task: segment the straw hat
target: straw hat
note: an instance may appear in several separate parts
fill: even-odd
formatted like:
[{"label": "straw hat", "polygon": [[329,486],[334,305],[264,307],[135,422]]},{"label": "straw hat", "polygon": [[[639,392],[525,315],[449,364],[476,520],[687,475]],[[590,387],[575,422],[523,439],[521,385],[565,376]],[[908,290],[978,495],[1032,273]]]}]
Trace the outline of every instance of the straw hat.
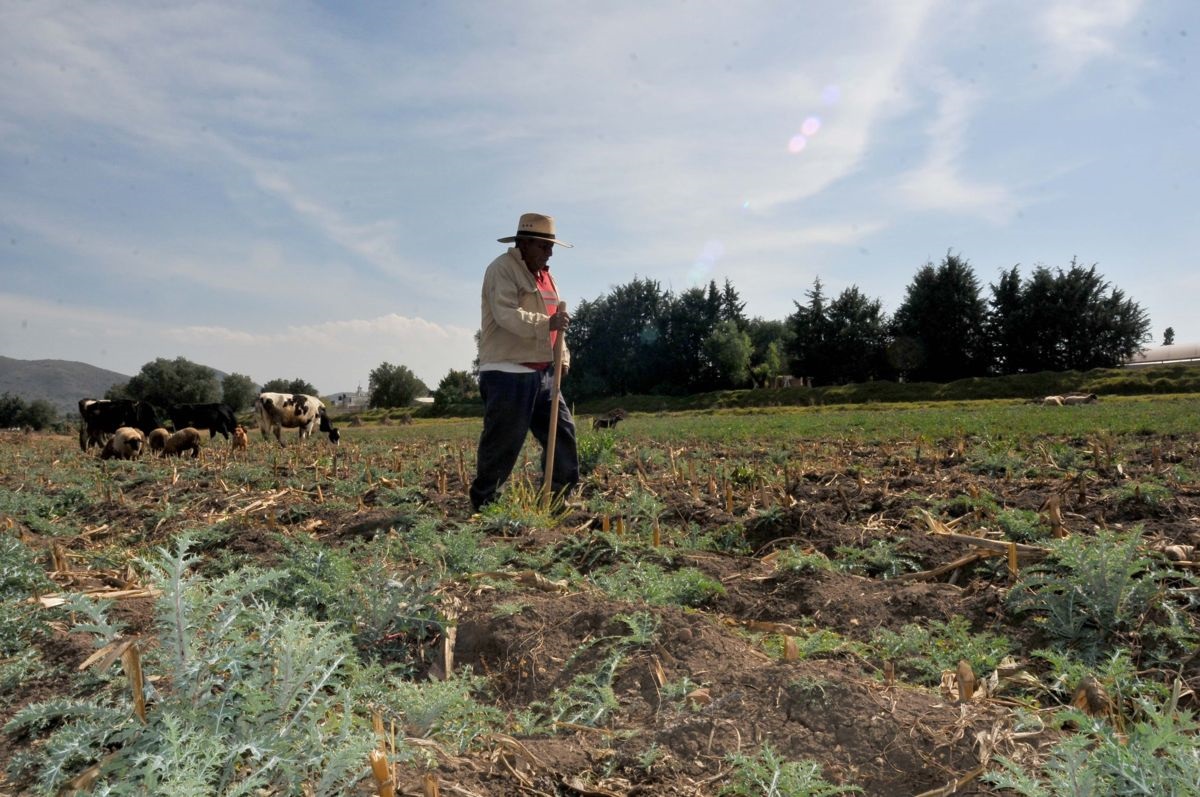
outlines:
[{"label": "straw hat", "polygon": [[556,239],[554,217],[537,213],[525,213],[520,217],[517,232],[514,236],[497,239],[499,243],[511,243],[523,238],[547,240],[564,247],[573,248],[572,244]]}]

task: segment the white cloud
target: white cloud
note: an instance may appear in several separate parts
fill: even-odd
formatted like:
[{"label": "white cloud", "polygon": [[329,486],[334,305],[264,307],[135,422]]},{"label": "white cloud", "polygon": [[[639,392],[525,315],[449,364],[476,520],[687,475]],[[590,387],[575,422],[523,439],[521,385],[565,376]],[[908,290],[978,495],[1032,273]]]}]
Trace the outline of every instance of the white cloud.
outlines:
[{"label": "white cloud", "polygon": [[1052,67],[1068,76],[1073,76],[1091,60],[1120,54],[1116,39],[1121,32],[1135,17],[1142,5],[1142,0],[1061,0],[1044,4],[1033,28],[1044,38],[1045,47],[1044,56]]},{"label": "white cloud", "polygon": [[906,208],[913,210],[930,210],[978,216],[996,224],[1007,222],[1019,208],[1018,201],[1004,185],[973,180],[963,174],[966,168],[964,164],[974,109],[981,100],[976,91],[945,75],[940,75],[930,83],[937,93],[937,109],[926,129],[927,150],[925,159],[918,167],[898,178],[897,188]]}]

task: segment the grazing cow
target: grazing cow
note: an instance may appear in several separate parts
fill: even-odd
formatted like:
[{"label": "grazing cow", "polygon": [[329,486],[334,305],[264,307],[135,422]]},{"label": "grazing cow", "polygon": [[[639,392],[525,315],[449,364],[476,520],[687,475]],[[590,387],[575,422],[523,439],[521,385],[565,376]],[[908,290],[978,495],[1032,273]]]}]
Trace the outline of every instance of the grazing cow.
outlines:
[{"label": "grazing cow", "polygon": [[221,403],[202,403],[200,404],[186,404],[171,406],[168,411],[174,431],[189,427],[200,429],[207,429],[212,439],[218,432],[228,439],[238,424],[233,409],[229,405]]},{"label": "grazing cow", "polygon": [[1071,394],[1062,397],[1062,403],[1067,406],[1074,405],[1096,403],[1099,397],[1093,393],[1087,394]]},{"label": "grazing cow", "polygon": [[233,450],[246,450],[248,447],[248,436],[246,430],[240,425],[234,429],[231,445]]},{"label": "grazing cow", "polygon": [[160,425],[157,419],[155,409],[148,402],[129,400],[99,400],[84,398],[78,402],[81,419],[79,438],[81,449],[85,451],[93,445],[101,446],[109,435],[114,434],[119,427],[133,427],[147,434]]},{"label": "grazing cow", "polygon": [[193,458],[199,457],[202,438],[198,429],[187,427],[173,433],[165,440],[163,451],[164,456],[182,456],[186,452],[190,451]]},{"label": "grazing cow", "polygon": [[147,435],[148,445],[151,452],[161,454],[164,449],[166,441],[171,433],[162,426],[153,430]]},{"label": "grazing cow", "polygon": [[340,433],[332,425],[322,402],[315,397],[303,394],[261,393],[255,403],[260,429],[264,439],[268,439],[268,432],[272,431],[280,445],[284,445],[280,431],[285,428],[298,428],[300,441],[306,439],[315,428],[328,433],[331,442],[337,444],[340,439]]},{"label": "grazing cow", "polygon": [[134,428],[123,426],[118,428],[105,444],[99,457],[105,460],[114,458],[126,460],[132,460],[138,458],[141,454],[147,439],[141,430]]},{"label": "grazing cow", "polygon": [[622,409],[615,409],[602,416],[597,417],[593,421],[593,429],[612,428],[616,428],[619,421],[623,420],[627,417],[627,413]]}]

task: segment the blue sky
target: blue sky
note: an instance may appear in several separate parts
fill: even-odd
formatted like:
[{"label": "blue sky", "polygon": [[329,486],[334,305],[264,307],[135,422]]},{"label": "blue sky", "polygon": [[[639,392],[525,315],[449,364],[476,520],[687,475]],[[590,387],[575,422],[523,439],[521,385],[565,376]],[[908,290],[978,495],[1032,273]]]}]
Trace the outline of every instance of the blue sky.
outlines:
[{"label": "blue sky", "polygon": [[1200,341],[1200,155],[1200,73],[1196,53],[1200,6],[1191,0],[764,2],[195,3],[4,1],[0,19],[0,354],[25,359],[68,358],[131,374],[153,358],[181,356],[256,379],[304,377],[325,393],[355,388],[382,361],[406,365],[433,388],[447,370],[471,367],[482,273],[524,211],[550,212],[573,249],[558,249],[551,264],[565,301],[591,300],[638,275],[675,291],[730,278],[753,316],[783,319],[819,277],[830,295],[854,284],[894,312],[918,267],[954,251],[969,260],[985,287],[1006,268],[1090,264],[1149,311],[1155,344],[1170,325],[1181,343]]}]

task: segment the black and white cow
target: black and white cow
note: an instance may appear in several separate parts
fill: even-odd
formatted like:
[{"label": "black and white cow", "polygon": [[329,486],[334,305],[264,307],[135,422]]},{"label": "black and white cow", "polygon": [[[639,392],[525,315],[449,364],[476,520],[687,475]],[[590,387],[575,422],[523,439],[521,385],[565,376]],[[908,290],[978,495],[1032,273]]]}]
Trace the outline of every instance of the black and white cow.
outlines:
[{"label": "black and white cow", "polygon": [[169,407],[168,412],[174,430],[178,431],[186,428],[207,429],[210,433],[210,440],[219,432],[228,440],[238,424],[232,407],[222,403],[202,403],[200,404],[182,404]]},{"label": "black and white cow", "polygon": [[256,413],[263,438],[268,439],[268,432],[272,430],[280,446],[284,445],[280,431],[285,428],[299,428],[299,440],[305,440],[315,428],[328,433],[330,441],[336,444],[340,439],[340,434],[331,424],[323,404],[319,399],[308,395],[264,392],[259,395],[255,403]]},{"label": "black and white cow", "polygon": [[159,426],[156,412],[153,406],[147,402],[122,399],[118,400],[100,400],[85,398],[78,402],[81,419],[79,438],[81,449],[85,451],[93,445],[102,446],[109,435],[114,434],[118,428],[126,426],[135,428],[147,434]]}]

